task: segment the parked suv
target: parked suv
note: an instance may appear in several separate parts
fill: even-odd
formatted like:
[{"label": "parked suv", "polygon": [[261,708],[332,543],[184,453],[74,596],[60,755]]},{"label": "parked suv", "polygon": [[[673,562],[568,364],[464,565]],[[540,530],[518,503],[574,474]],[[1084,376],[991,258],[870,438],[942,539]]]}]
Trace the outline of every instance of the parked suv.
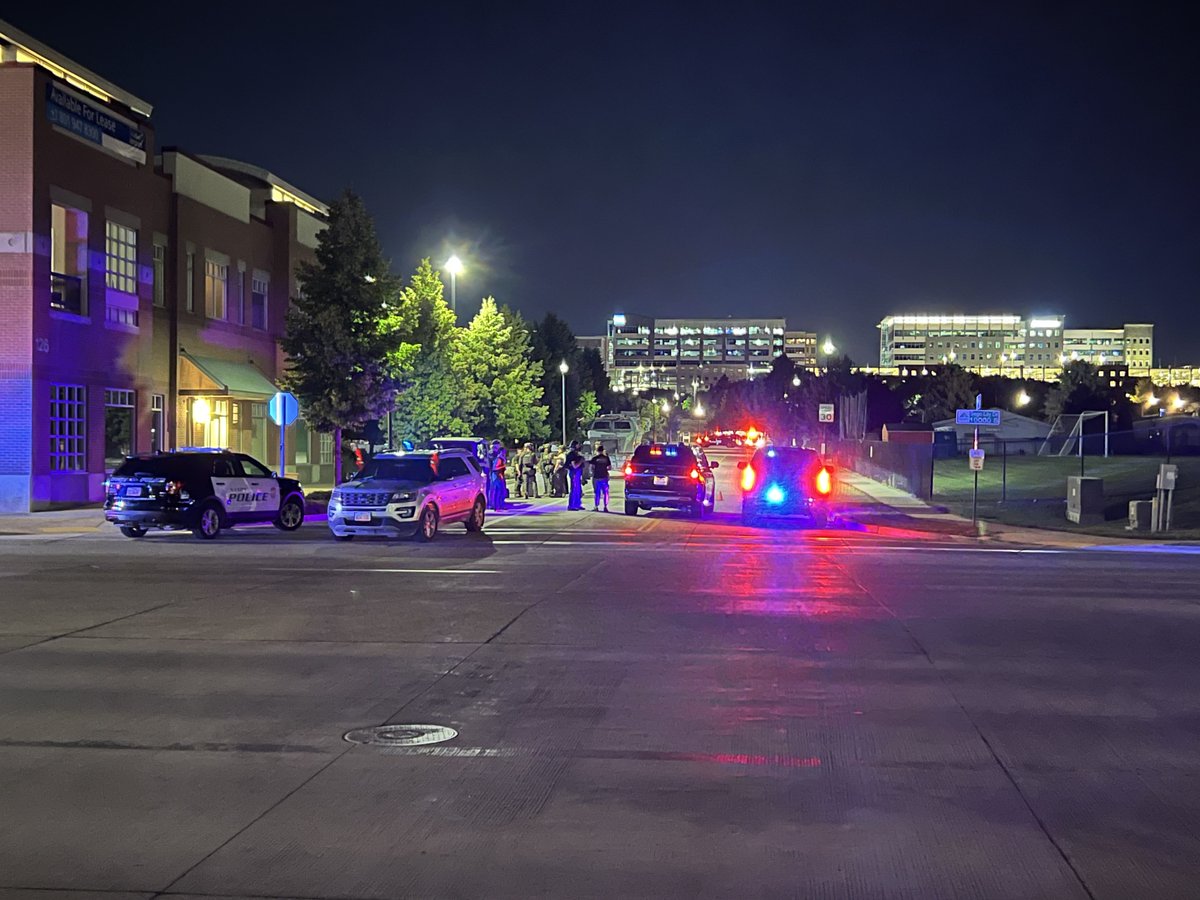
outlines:
[{"label": "parked suv", "polygon": [[245,454],[213,449],[128,457],[105,482],[104,518],[120,527],[122,534],[132,538],[142,538],[150,528],[178,530],[191,529],[196,536],[206,539],[217,538],[222,528],[244,523],[271,522],[283,531],[294,531],[303,524],[305,507],[302,486],[297,480],[277,476],[261,463]]},{"label": "parked suv", "polygon": [[691,515],[698,517],[713,509],[715,494],[715,476],[712,470],[718,467],[718,462],[709,462],[701,449],[683,444],[650,443],[638,446],[623,470],[625,481],[625,514],[636,515],[640,509],[663,507],[687,510]]},{"label": "parked suv", "polygon": [[334,489],[328,505],[328,525],[335,539],[349,540],[356,536],[414,536],[426,541],[434,539],[441,524],[463,522],[468,532],[482,531],[486,513],[486,477],[477,458],[470,451],[450,449],[437,451],[393,452],[377,454],[349,481]]}]

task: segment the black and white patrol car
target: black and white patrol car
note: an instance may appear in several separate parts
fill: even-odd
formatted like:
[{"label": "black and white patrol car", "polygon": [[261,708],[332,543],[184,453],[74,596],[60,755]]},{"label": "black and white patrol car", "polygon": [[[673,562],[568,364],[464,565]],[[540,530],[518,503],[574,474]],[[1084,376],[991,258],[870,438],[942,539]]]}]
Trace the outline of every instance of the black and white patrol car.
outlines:
[{"label": "black and white patrol car", "polygon": [[270,522],[283,531],[296,531],[304,521],[305,502],[301,484],[297,480],[278,476],[251,456],[226,450],[203,449],[130,457],[106,480],[105,519],[119,526],[122,533],[130,538],[142,538],[149,529],[189,529],[199,538],[214,539],[223,528],[239,524]]}]

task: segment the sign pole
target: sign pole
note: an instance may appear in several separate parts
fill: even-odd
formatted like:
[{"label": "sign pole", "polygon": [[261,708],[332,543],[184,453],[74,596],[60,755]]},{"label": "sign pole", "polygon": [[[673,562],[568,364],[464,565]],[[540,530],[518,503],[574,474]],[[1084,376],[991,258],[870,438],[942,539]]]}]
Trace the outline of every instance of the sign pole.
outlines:
[{"label": "sign pole", "polygon": [[[979,468],[974,468],[973,491],[972,516],[973,526],[977,526],[977,513]],[[973,447],[974,451],[978,451],[979,426],[977,424],[974,429],[974,436]],[[975,406],[976,410],[981,409],[982,403],[982,394],[976,396],[976,401]]]}]

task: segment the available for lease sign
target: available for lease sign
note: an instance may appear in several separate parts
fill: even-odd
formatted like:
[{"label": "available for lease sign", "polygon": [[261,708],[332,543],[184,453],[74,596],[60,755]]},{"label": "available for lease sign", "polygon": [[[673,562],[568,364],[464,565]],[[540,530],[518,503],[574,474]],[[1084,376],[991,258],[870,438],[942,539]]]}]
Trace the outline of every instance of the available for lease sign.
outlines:
[{"label": "available for lease sign", "polygon": [[48,83],[47,88],[47,117],[50,123],[82,139],[98,145],[122,157],[139,164],[146,164],[146,134],[133,123],[116,114],[97,107],[75,92],[54,83]]}]

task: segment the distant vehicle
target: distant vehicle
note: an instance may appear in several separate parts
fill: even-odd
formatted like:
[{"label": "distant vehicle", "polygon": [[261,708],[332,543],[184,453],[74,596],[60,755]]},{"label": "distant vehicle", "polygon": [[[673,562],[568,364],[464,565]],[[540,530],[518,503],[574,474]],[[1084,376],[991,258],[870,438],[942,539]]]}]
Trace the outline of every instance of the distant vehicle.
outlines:
[{"label": "distant vehicle", "polygon": [[481,461],[486,461],[491,443],[482,437],[470,437],[438,437],[425,442],[422,449],[431,450],[442,450],[459,449],[468,451]]},{"label": "distant vehicle", "polygon": [[708,460],[702,449],[682,444],[647,443],[637,447],[623,469],[625,484],[625,514],[636,516],[639,510],[661,507],[685,510],[697,518],[713,510],[716,490],[714,470],[720,464]]},{"label": "distant vehicle", "polygon": [[750,460],[737,463],[741,473],[739,482],[742,493],[742,517],[745,524],[754,525],[767,518],[802,517],[818,527],[824,527],[828,523],[830,505],[835,489],[834,470],[823,462],[821,457],[814,449],[768,446],[756,450]]},{"label": "distant vehicle", "polygon": [[328,506],[328,525],[336,540],[349,540],[357,536],[412,536],[424,541],[434,540],[441,525],[462,522],[470,533],[483,530],[486,513],[486,476],[478,459],[467,449],[384,453],[375,455],[354,478],[333,490]]},{"label": "distant vehicle", "polygon": [[648,424],[634,413],[618,413],[597,416],[590,425],[586,433],[589,444],[593,447],[597,442],[602,443],[615,466],[621,467],[635,449],[645,441]]},{"label": "distant vehicle", "polygon": [[270,522],[283,531],[294,531],[303,524],[305,507],[302,486],[297,480],[278,476],[261,463],[245,454],[205,447],[163,454],[128,457],[105,482],[104,518],[117,525],[126,537],[143,538],[149,529],[190,530],[199,538],[214,539],[223,528],[245,523]]}]

